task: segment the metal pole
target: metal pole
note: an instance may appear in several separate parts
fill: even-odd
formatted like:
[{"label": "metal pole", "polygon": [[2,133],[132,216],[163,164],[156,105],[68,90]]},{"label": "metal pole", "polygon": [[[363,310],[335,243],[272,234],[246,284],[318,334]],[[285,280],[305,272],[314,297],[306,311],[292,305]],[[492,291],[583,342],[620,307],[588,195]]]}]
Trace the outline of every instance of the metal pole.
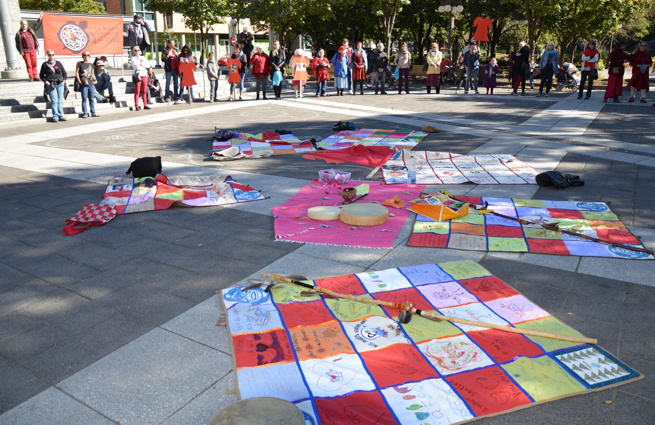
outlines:
[{"label": "metal pole", "polygon": [[455,16],[451,11],[450,14],[451,12],[449,31],[448,38],[450,54],[451,61],[454,59],[453,52],[452,33],[454,28]]},{"label": "metal pole", "polygon": [[15,34],[12,33],[12,29],[15,25],[12,21],[12,17],[8,1],[0,1],[0,13],[1,27],[3,42],[7,64],[7,70],[16,69],[21,69],[21,61],[20,59],[14,43]]}]

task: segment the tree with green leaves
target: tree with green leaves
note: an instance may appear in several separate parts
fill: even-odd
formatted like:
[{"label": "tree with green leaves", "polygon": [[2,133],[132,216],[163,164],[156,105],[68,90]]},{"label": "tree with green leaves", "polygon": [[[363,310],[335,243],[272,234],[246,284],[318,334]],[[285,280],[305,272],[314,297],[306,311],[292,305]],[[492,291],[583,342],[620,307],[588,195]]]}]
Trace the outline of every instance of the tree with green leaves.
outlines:
[{"label": "tree with green leaves", "polygon": [[19,0],[20,9],[37,10],[47,12],[70,12],[96,14],[106,14],[105,7],[101,4],[94,0]]},{"label": "tree with green leaves", "polygon": [[375,0],[372,5],[377,12],[377,14],[381,16],[383,20],[383,24],[385,40],[385,46],[389,51],[391,47],[392,35],[395,25],[397,16],[402,10],[404,6],[410,3],[409,0]]},{"label": "tree with green leaves", "polygon": [[204,64],[204,58],[207,48],[207,36],[213,25],[226,22],[223,17],[231,15],[233,10],[231,2],[224,0],[146,0],[145,6],[150,10],[164,14],[171,15],[176,12],[183,15],[186,27],[194,31],[200,32],[201,46],[201,55],[200,62]]}]

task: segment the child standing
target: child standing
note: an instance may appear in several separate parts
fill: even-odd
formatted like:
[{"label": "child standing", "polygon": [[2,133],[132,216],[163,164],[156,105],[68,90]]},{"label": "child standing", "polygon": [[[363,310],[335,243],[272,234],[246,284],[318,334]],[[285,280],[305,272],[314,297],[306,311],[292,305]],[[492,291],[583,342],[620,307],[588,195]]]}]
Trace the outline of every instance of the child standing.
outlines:
[{"label": "child standing", "polygon": [[189,98],[188,103],[193,104],[193,90],[192,86],[196,85],[197,83],[195,79],[194,73],[196,69],[196,64],[192,59],[181,57],[180,60],[179,69],[182,74],[182,79],[180,84],[182,88],[182,94],[185,87],[188,89],[188,94]]},{"label": "child standing", "polygon": [[215,60],[215,52],[210,52],[208,56],[207,70],[207,74],[210,85],[210,98],[209,102],[212,103],[218,101],[217,94],[219,75],[219,68]]},{"label": "child standing", "polygon": [[491,58],[490,62],[486,67],[484,73],[485,73],[485,77],[483,86],[486,87],[486,94],[489,95],[489,94],[493,95],[493,91],[497,84],[497,75],[499,71],[499,66],[498,66],[496,58]]},{"label": "child standing", "polygon": [[[236,53],[233,53],[230,58],[227,62],[227,66],[229,73],[228,77],[228,81],[230,84],[230,96],[228,100],[232,102],[235,98],[236,85],[241,82],[241,77],[240,72],[242,65],[242,63]],[[241,99],[242,92],[241,88],[240,90],[239,96]]]}]

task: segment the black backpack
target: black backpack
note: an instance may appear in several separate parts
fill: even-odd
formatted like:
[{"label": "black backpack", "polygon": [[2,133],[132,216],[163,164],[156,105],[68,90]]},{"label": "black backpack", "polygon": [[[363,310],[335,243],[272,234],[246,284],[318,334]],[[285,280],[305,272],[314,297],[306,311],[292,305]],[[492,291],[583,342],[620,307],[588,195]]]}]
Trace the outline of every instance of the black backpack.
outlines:
[{"label": "black backpack", "polygon": [[539,186],[553,186],[558,189],[563,189],[572,186],[584,186],[584,181],[580,180],[579,176],[556,171],[550,171],[538,174],[535,179]]},{"label": "black backpack", "polygon": [[156,157],[147,157],[139,158],[133,161],[130,166],[126,173],[127,174],[132,174],[133,178],[150,177],[154,177],[162,172],[161,155]]}]

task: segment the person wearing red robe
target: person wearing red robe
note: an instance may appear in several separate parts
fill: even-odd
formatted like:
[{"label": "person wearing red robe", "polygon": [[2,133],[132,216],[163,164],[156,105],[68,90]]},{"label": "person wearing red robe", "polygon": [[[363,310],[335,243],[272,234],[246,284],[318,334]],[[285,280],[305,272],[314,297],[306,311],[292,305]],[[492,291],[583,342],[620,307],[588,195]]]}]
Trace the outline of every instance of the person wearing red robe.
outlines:
[{"label": "person wearing red robe", "polygon": [[[230,84],[230,94],[229,101],[234,101],[235,91],[236,85],[241,82],[241,78],[240,71],[242,67],[242,63],[236,53],[233,53],[227,61],[228,77],[228,81]],[[240,88],[240,99],[242,92]]]},{"label": "person wearing red robe", "polygon": [[366,74],[367,60],[365,54],[366,54],[362,47],[363,43],[361,41],[356,44],[357,48],[353,50],[351,57],[352,74],[353,86],[353,95],[356,91],[356,86],[359,82],[360,90],[360,95],[364,95],[363,88],[363,84],[366,79]]},{"label": "person wearing red robe", "polygon": [[182,78],[180,84],[183,90],[186,86],[188,88],[189,98],[188,103],[193,104],[193,86],[197,84],[195,78],[194,73],[196,69],[196,63],[191,59],[181,58],[180,63],[178,68],[180,73],[182,73]]},{"label": "person wearing red robe", "polygon": [[318,52],[312,63],[312,70],[314,75],[317,79],[316,97],[327,97],[327,81],[329,77],[328,70],[330,68],[331,64],[330,60],[325,57],[325,51],[321,48]]},{"label": "person wearing red robe", "polygon": [[611,52],[608,58],[608,67],[609,77],[603,102],[607,102],[609,98],[613,98],[613,102],[620,103],[619,98],[622,94],[623,90],[623,79],[625,68],[624,63],[628,61],[631,56],[625,51],[627,43],[624,41],[619,41],[616,48]]},{"label": "person wearing red robe", "polygon": [[256,79],[256,100],[260,100],[260,89],[263,94],[263,99],[267,99],[266,94],[266,84],[271,68],[269,57],[265,52],[264,54],[262,47],[258,45],[256,49],[256,53],[253,54],[250,60],[251,73]]},{"label": "person wearing red robe", "polygon": [[642,41],[640,44],[639,48],[632,52],[629,60],[632,67],[632,78],[628,84],[631,88],[631,96],[629,102],[634,102],[636,90],[640,90],[641,95],[640,98],[640,103],[646,103],[646,94],[649,90],[649,69],[653,62],[650,54],[647,49],[647,43]]}]

